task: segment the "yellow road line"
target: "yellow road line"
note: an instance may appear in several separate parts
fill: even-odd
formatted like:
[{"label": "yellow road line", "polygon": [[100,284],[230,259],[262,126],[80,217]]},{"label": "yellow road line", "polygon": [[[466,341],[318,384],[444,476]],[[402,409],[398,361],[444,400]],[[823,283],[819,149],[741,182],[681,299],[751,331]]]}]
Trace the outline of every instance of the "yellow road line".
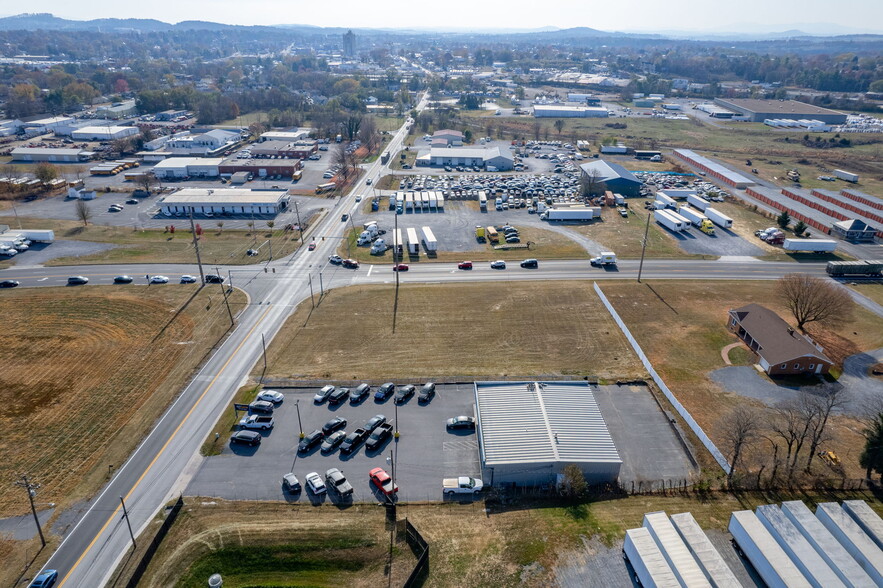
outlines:
[{"label": "yellow road line", "polygon": [[[140,484],[143,479],[166,449],[170,442],[177,434],[207,393],[212,387],[254,331],[260,324],[272,307],[271,305],[259,318],[215,376],[185,416],[181,422],[156,455],[125,497],[127,500]],[[105,531],[122,507],[118,505],[114,511],[81,555],[60,582],[59,587],[63,585],[80,564],[86,555]]]}]

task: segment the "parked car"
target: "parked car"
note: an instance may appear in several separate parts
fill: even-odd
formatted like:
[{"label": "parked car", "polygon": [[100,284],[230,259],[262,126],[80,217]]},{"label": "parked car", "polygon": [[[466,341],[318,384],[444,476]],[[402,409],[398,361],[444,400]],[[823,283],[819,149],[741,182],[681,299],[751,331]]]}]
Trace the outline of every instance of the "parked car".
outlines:
[{"label": "parked car", "polygon": [[300,492],[302,488],[301,484],[298,479],[294,473],[288,473],[283,476],[282,484],[283,488],[289,492],[295,493],[296,492]]},{"label": "parked car", "polygon": [[353,452],[367,439],[369,432],[362,428],[358,428],[347,435],[340,446],[340,452],[344,454],[349,454]]},{"label": "parked car", "polygon": [[264,414],[272,414],[274,410],[274,406],[273,403],[261,400],[256,400],[249,404],[249,410],[252,412]]},{"label": "parked car", "polygon": [[225,278],[221,276],[213,274],[206,274],[205,279],[206,283],[224,283]]},{"label": "parked car", "polygon": [[329,404],[337,404],[341,403],[345,401],[349,398],[350,393],[350,389],[346,387],[340,387],[330,394],[327,399]]},{"label": "parked car", "polygon": [[370,433],[372,431],[378,426],[383,423],[387,422],[386,416],[379,414],[373,417],[367,421],[364,428]]},{"label": "parked car", "polygon": [[16,287],[20,285],[20,282],[15,280],[2,280],[4,281],[0,281],[0,288],[12,288]]},{"label": "parked car", "polygon": [[472,261],[463,261],[458,264],[458,269],[466,270],[470,270],[473,269],[473,265]]},{"label": "parked car", "polygon": [[350,402],[360,402],[366,398],[371,392],[371,386],[363,382],[354,388],[350,393]]},{"label": "parked car", "polygon": [[318,404],[325,402],[328,398],[336,389],[336,387],[332,385],[326,385],[319,390],[314,396],[314,402]]},{"label": "parked car", "polygon": [[114,277],[113,282],[116,284],[128,284],[133,282],[133,277],[126,275],[121,275]]},{"label": "parked car", "polygon": [[447,429],[455,430],[458,429],[474,429],[476,425],[475,417],[465,416],[452,417],[446,421],[446,425]]},{"label": "parked car", "polygon": [[520,265],[523,268],[538,268],[538,260],[536,259],[530,258],[532,259],[527,259],[521,262]]},{"label": "parked car", "polygon": [[506,269],[506,262],[502,260],[498,260],[493,262],[490,264],[491,269]]},{"label": "parked car", "polygon": [[323,432],[317,428],[305,436],[298,444],[298,453],[304,453],[321,443],[324,437]]},{"label": "parked car", "polygon": [[414,395],[415,391],[415,387],[412,385],[406,385],[399,388],[395,395],[394,399],[394,403],[401,404],[405,402]]},{"label": "parked car", "polygon": [[506,239],[505,239],[507,243],[520,243],[520,238],[517,236],[507,236]]},{"label": "parked car", "polygon": [[249,430],[239,430],[231,436],[231,443],[243,444],[251,446],[258,445],[261,443],[262,438],[259,432]]},{"label": "parked car", "polygon": [[390,395],[393,394],[396,388],[395,384],[391,382],[387,382],[380,386],[374,396],[375,400],[384,401],[389,398]]},{"label": "parked car", "polygon": [[418,402],[427,402],[434,397],[435,393],[435,384],[431,382],[426,382],[421,388],[420,392],[418,396]]},{"label": "parked car", "polygon": [[342,497],[353,495],[353,486],[348,481],[342,472],[337,468],[332,468],[326,471],[326,484]]},{"label": "parked car", "polygon": [[196,280],[197,281],[195,277],[191,275],[182,275],[180,279],[180,283],[183,284],[189,284],[196,283]]},{"label": "parked car", "polygon": [[344,418],[339,416],[335,416],[324,425],[323,424],[322,430],[323,434],[327,436],[334,432],[339,430],[345,428],[347,424],[347,420]]},{"label": "parked car", "polygon": [[268,430],[274,427],[274,420],[272,416],[268,415],[249,415],[239,420],[239,425],[244,429],[253,429]]},{"label": "parked car", "polygon": [[35,577],[29,585],[29,588],[49,588],[56,583],[58,576],[57,570],[51,569],[45,570]]},{"label": "parked car", "polygon": [[257,400],[269,402],[276,404],[283,402],[284,398],[283,394],[277,391],[273,390],[263,390],[257,395]]},{"label": "parked car", "polygon": [[355,260],[351,259],[344,259],[342,263],[343,267],[349,268],[352,269],[358,269],[359,267],[359,262]]},{"label": "parked car", "polygon": [[306,475],[305,479],[308,488],[314,495],[326,494],[326,486],[317,472],[311,472]]},{"label": "parked car", "polygon": [[399,272],[403,271],[407,271],[409,270],[409,266],[408,265],[403,263],[400,263],[393,266],[393,271],[399,271]]},{"label": "parked car", "polygon": [[392,479],[384,469],[378,467],[369,471],[369,478],[371,482],[375,486],[386,496],[390,498],[398,491],[398,485],[393,483]]},{"label": "parked car", "polygon": [[75,276],[67,278],[67,285],[83,285],[88,284],[89,280],[87,277],[81,276]]},{"label": "parked car", "polygon": [[169,282],[169,278],[165,276],[159,275],[151,276],[149,280],[149,284],[165,284]]},{"label": "parked car", "polygon": [[341,264],[343,263],[343,259],[341,256],[334,254],[329,257],[329,262],[333,264]]},{"label": "parked car", "polygon": [[345,440],[347,433],[343,430],[338,430],[328,435],[327,434],[321,445],[320,451],[327,453],[331,451],[339,445]]}]

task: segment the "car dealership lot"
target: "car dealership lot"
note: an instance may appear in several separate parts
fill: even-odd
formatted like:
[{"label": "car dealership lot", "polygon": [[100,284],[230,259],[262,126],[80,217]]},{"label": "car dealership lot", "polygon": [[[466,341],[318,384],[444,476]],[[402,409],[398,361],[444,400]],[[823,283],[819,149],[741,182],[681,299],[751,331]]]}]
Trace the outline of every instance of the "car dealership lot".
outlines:
[{"label": "car dealership lot", "polygon": [[[307,473],[318,472],[323,478],[328,469],[335,467],[342,470],[354,487],[352,502],[377,502],[383,498],[368,482],[368,471],[379,466],[392,473],[392,467],[386,459],[394,454],[396,467],[395,477],[401,500],[442,500],[442,478],[463,475],[480,476],[477,436],[474,431],[447,432],[445,425],[446,418],[462,415],[474,416],[472,383],[437,386],[435,397],[427,404],[418,403],[416,395],[398,407],[399,441],[391,438],[374,451],[367,450],[364,443],[350,455],[341,455],[338,448],[324,455],[318,447],[296,457],[296,447],[299,441],[298,406],[305,434],[320,428],[335,415],[347,418],[346,432],[351,432],[377,414],[384,414],[390,422],[394,421],[396,410],[392,398],[378,403],[373,398],[376,387],[372,388],[370,398],[354,406],[348,401],[337,406],[317,405],[312,401],[317,389],[279,389],[286,398],[274,411],[275,426],[272,431],[262,433],[264,441],[257,447],[226,444],[220,455],[205,458],[187,488],[186,494],[231,499],[285,500],[342,503],[349,502],[331,492],[326,496],[315,497],[307,490],[292,494],[282,490],[282,476],[292,470],[303,486]],[[352,382],[351,389],[360,383]],[[419,386],[424,382],[412,381]]]}]

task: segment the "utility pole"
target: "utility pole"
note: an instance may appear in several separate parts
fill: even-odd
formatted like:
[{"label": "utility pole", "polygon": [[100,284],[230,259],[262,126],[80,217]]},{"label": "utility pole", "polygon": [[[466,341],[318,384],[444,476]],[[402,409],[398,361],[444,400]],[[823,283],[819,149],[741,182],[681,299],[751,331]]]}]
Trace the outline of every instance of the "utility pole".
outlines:
[{"label": "utility pole", "polygon": [[303,228],[299,214],[298,204],[296,200],[294,203],[297,220],[298,223],[299,235],[302,246],[304,242],[303,237]]},{"label": "utility pole", "polygon": [[128,528],[133,545],[133,549],[137,548],[135,539],[127,510],[124,500],[122,496],[120,496],[120,500],[122,505],[123,511],[123,516],[126,520]]},{"label": "utility pole", "polygon": [[313,291],[311,275],[308,275],[309,285],[311,296],[311,300],[312,308],[315,308],[314,294]]},{"label": "utility pole", "polygon": [[30,483],[27,477],[24,473],[22,476],[22,480],[15,482],[16,485],[23,488],[27,491],[33,516],[35,521],[40,538],[42,546],[45,547],[46,543],[35,507],[34,498],[36,491],[42,486],[37,483]]},{"label": "utility pole", "polygon": [[320,271],[319,275],[320,285],[320,301],[323,296],[324,296],[323,281],[322,277],[322,273]]},{"label": "utility pole", "polygon": [[[221,289],[223,298],[226,306],[231,323],[232,327],[235,323],[231,310],[230,308],[226,289],[222,282],[223,281],[219,281],[219,285]],[[220,276],[220,272],[218,267],[216,265],[216,275]]]},{"label": "utility pole", "polygon": [[195,228],[193,214],[193,207],[189,207],[189,218],[195,251],[200,274],[200,280],[201,286],[205,285],[204,273],[199,250],[198,239]]},{"label": "utility pole", "polygon": [[263,333],[261,334],[262,338],[263,358],[264,372],[266,372],[267,368],[267,357],[266,346],[265,337]]},{"label": "utility pole", "polygon": [[642,241],[642,250],[641,257],[639,265],[639,270],[637,278],[637,282],[641,284],[641,278],[643,265],[647,244],[649,227],[651,215],[652,214],[648,213],[647,218],[644,237]]},{"label": "utility pole", "polygon": [[[394,219],[394,234],[393,243],[394,241],[393,255],[394,267],[397,267],[400,261],[399,258],[399,248],[403,246],[398,237],[399,233],[397,225],[398,214],[397,210]],[[392,332],[395,333],[397,317],[397,309],[399,293],[399,271],[395,271],[395,292],[393,314]]]}]

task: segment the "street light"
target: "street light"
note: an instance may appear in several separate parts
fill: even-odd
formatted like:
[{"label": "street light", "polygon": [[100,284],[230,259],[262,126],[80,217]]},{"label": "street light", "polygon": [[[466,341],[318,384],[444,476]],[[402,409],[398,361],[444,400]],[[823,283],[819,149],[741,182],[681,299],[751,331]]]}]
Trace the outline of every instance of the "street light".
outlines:
[{"label": "street light", "polygon": [[295,399],[295,405],[297,413],[298,420],[299,426],[299,439],[303,439],[305,436],[302,425],[301,417],[299,409],[299,399]]}]

